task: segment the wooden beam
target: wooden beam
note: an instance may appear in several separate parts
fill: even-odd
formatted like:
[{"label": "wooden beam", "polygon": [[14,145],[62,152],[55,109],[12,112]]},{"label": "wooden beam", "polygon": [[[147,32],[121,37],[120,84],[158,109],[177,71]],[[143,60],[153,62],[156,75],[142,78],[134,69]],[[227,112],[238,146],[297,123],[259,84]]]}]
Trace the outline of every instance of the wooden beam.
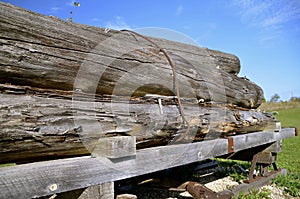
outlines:
[{"label": "wooden beam", "polygon": [[[82,157],[26,164],[8,167],[0,168],[0,185],[1,193],[4,198],[29,198],[74,190],[108,182],[119,180],[157,171],[190,163],[211,158],[212,157],[224,155],[228,153],[228,143],[227,139],[218,139],[197,143],[173,145],[138,150],[135,157],[117,159],[113,160],[107,158],[103,158]],[[295,136],[295,128],[283,129],[279,133],[267,132],[264,140],[257,139],[257,146],[266,142],[270,143],[285,138]],[[261,136],[263,132],[258,132],[253,134],[239,135],[239,145],[238,150],[248,149],[252,147],[251,140]]]},{"label": "wooden beam", "polygon": [[100,138],[96,144],[95,143],[95,147],[92,152],[92,156],[98,157],[117,158],[132,156],[136,156],[136,137],[134,136],[117,136],[119,137]]},{"label": "wooden beam", "polygon": [[43,197],[41,198],[53,199],[114,199],[114,182],[106,182],[108,183],[103,183],[99,185],[96,185],[81,189],[74,190],[56,194],[53,194],[50,198],[49,196]]},{"label": "wooden beam", "polygon": [[250,148],[254,148],[254,147],[284,139],[295,136],[295,128],[284,128],[280,130],[280,133],[274,132],[262,132],[258,134],[252,135],[244,134],[246,135],[240,136],[233,136],[228,139],[233,139],[233,148],[234,152],[236,152],[244,149],[244,144],[247,143],[247,146]]},{"label": "wooden beam", "polygon": [[[203,160],[214,156],[213,154],[221,155],[227,152],[226,139],[220,139],[201,143],[186,144],[152,148],[138,151],[136,157],[127,159],[111,160],[107,158],[100,158],[83,157],[42,162],[32,163],[23,165],[19,165],[14,167],[0,168],[0,187],[2,196],[6,198],[18,198],[21,196],[25,198],[29,198],[46,195],[78,189],[90,186],[127,178],[186,164],[193,162]],[[55,185],[56,189],[50,189]]]},{"label": "wooden beam", "polygon": [[86,188],[84,192],[77,198],[80,199],[114,199],[114,182],[108,182],[104,183],[101,183],[103,184],[93,186]]}]

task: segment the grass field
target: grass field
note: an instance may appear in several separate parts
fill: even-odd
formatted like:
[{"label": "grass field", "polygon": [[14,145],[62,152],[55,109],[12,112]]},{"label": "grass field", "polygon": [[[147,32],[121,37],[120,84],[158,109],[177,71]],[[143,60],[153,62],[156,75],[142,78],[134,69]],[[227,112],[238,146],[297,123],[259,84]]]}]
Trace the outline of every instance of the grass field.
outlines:
[{"label": "grass field", "polygon": [[[283,168],[287,168],[289,171],[294,172],[300,174],[300,138],[298,137],[294,137],[296,138],[291,138],[283,140],[283,149],[281,153],[279,153],[277,162],[279,167]],[[277,111],[279,114],[276,115],[276,117],[281,123],[283,128],[284,127],[297,127],[300,131],[300,103],[298,102],[288,103],[284,102],[286,103],[278,103],[268,104],[261,106],[263,107],[268,111]]]},{"label": "grass field", "polygon": [[[283,140],[282,152],[278,154],[277,162],[279,167],[283,168],[287,168],[289,170],[289,174],[285,177],[278,177],[275,182],[279,186],[287,187],[284,190],[291,195],[298,198],[300,195],[299,189],[300,190],[300,137],[296,137]],[[297,127],[300,131],[300,106],[297,107],[277,109],[276,111],[279,113],[276,117],[282,124],[283,127]]]},{"label": "grass field", "polygon": [[[300,137],[292,137],[294,138],[283,139],[282,152],[278,154],[277,165],[281,168],[286,168],[289,172],[287,176],[278,176],[273,182],[279,187],[283,188],[285,194],[289,194],[285,198],[299,198],[300,194],[299,190],[300,190]],[[300,131],[300,102],[294,102],[265,103],[259,108],[270,112],[277,111],[276,117],[281,123],[283,128],[286,127],[297,127]],[[255,194],[251,193],[252,194],[242,195],[238,199],[262,198],[259,194]],[[260,192],[268,196],[263,198],[271,198],[270,193],[262,191],[264,192]]]},{"label": "grass field", "polygon": [[[283,140],[283,149],[281,153],[279,153],[278,158],[278,165],[281,167],[286,168],[290,171],[295,172],[300,174],[300,138],[298,137],[294,137],[296,138],[291,138]],[[297,127],[300,131],[300,108],[293,108],[289,109],[277,110],[279,114],[275,116],[282,124],[283,127]]]}]

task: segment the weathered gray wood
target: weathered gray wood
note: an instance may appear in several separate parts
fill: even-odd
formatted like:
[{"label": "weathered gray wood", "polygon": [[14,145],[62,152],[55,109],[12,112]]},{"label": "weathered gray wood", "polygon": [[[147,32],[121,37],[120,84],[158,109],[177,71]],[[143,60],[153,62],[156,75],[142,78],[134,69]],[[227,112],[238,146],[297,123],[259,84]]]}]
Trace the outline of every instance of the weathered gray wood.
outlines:
[{"label": "weathered gray wood", "polygon": [[136,155],[136,140],[135,136],[116,136],[118,137],[100,138],[98,141],[95,145],[95,148],[91,152],[93,156],[98,157],[118,158],[132,156]]},{"label": "weathered gray wood", "polygon": [[69,191],[61,193],[54,194],[49,196],[39,197],[39,199],[114,199],[114,182],[107,182],[99,185],[95,185],[80,189]]},{"label": "weathered gray wood", "polygon": [[[71,101],[72,93],[50,90],[38,90],[27,87],[0,85],[0,143],[1,149],[0,162],[25,162],[90,154],[94,149],[99,138],[118,136],[136,136],[137,148],[142,148],[169,144],[186,131],[187,126],[183,122],[178,109],[178,105],[174,97],[161,98],[162,105],[157,102],[157,98],[150,97],[134,98],[136,99],[116,98],[101,97],[91,98],[83,93],[75,100]],[[253,132],[263,130],[265,126],[277,120],[265,113],[254,110],[246,110],[215,104],[200,103],[183,99],[184,112],[191,127],[189,133],[182,142],[191,142],[217,138],[236,134]]]},{"label": "weathered gray wood", "polygon": [[114,182],[107,182],[102,184],[89,187],[82,193],[78,199],[114,199]]},{"label": "weathered gray wood", "polygon": [[[6,4],[0,2],[0,67],[0,83],[7,83],[45,88],[68,90],[79,89],[83,91],[101,94],[114,94],[130,96],[143,96],[149,93],[158,93],[162,95],[175,95],[172,72],[165,56],[156,48],[143,39],[125,32],[120,32],[66,22],[53,17],[48,17]],[[263,93],[260,87],[245,78],[240,78],[235,75],[240,69],[238,57],[221,52],[160,39],[152,39],[168,51],[174,63],[180,87],[181,97],[202,99],[216,102],[229,103],[248,108],[256,108],[262,103]]]},{"label": "weathered gray wood", "polygon": [[[216,139],[202,142],[187,144],[172,145],[138,150],[135,158],[123,159],[116,161],[112,161],[106,158],[100,158],[82,157],[27,164],[9,167],[0,168],[0,184],[1,196],[4,198],[28,198],[73,190],[122,179],[157,171],[194,162],[207,159],[213,157],[224,155],[228,153],[228,143],[227,139]],[[251,134],[237,135],[242,138],[247,136],[248,139],[241,139],[240,146],[237,150],[244,150],[252,147],[247,141],[265,134],[269,136],[269,143],[275,142],[284,138],[295,136],[295,128],[286,128],[277,133],[271,132],[260,132]],[[265,141],[258,140],[258,145],[262,145]],[[54,183],[57,189],[50,191]]]},{"label": "weathered gray wood", "polygon": [[[2,32],[3,36],[13,39],[14,38],[29,42],[32,41],[36,41],[41,44],[45,44],[45,47],[53,47],[78,51],[80,47],[83,53],[88,52],[96,46],[100,42],[120,31],[110,30],[105,30],[102,28],[73,23],[69,23],[53,16],[44,16],[18,7],[1,2],[0,6],[2,19],[1,23],[6,26],[1,30],[5,31],[5,28],[10,28],[8,32]],[[237,56],[219,51],[199,47],[157,38],[150,38],[152,39],[164,48],[168,49],[176,54],[181,53],[188,56],[182,56],[189,60],[199,60],[200,57],[205,62],[205,56],[210,55],[206,60],[212,59],[208,63],[214,63],[226,72],[237,74],[240,70],[240,62]],[[22,32],[17,33],[13,31],[20,27],[25,28]],[[148,42],[141,40],[141,45],[151,46]],[[37,33],[31,32],[31,27],[38,31]],[[8,24],[8,23],[16,22],[15,27],[11,26],[13,24]]]},{"label": "weathered gray wood", "polygon": [[239,151],[243,149],[244,149],[244,144],[247,143],[247,146],[250,148],[254,148],[254,147],[269,143],[278,140],[282,140],[290,137],[294,137],[295,135],[295,128],[294,130],[290,130],[294,128],[283,128],[285,129],[281,129],[280,132],[273,132],[275,131],[267,132],[263,132],[257,136],[252,136],[254,135],[249,136],[246,134],[242,136],[236,135],[238,136],[232,136],[233,142],[234,152]]}]

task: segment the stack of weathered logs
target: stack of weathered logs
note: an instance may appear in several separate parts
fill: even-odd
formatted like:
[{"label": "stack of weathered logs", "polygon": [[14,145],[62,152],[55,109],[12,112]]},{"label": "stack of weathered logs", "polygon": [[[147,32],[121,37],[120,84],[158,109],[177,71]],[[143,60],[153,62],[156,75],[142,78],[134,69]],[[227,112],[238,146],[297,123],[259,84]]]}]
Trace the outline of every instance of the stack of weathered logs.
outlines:
[{"label": "stack of weathered logs", "polygon": [[[273,117],[255,109],[261,104],[263,97],[263,90],[248,79],[236,76],[240,69],[239,59],[234,55],[195,46],[154,38],[149,39],[167,52],[167,55],[155,45],[144,38],[131,32],[110,30],[67,22],[51,16],[45,16],[0,2],[0,121],[1,147],[0,162],[18,162],[65,157],[88,154],[92,149],[99,138],[123,135],[136,136],[138,148],[162,145],[170,143],[183,143],[223,137],[240,133],[246,133],[263,130],[267,125],[275,122]],[[174,63],[173,71],[169,61]]]}]

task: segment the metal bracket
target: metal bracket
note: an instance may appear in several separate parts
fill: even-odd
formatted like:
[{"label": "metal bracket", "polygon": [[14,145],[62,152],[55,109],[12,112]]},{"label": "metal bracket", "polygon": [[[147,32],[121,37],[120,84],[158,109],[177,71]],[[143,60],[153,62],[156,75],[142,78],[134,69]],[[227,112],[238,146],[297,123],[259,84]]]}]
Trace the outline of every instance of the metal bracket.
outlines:
[{"label": "metal bracket", "polygon": [[[275,143],[263,151],[259,152],[254,155],[253,156],[249,173],[248,179],[243,182],[249,183],[253,182],[261,178],[262,177],[267,177],[281,171],[282,170],[278,168],[276,164],[276,159],[277,151],[278,153],[281,149],[281,145],[279,142],[275,142]],[[257,167],[259,168],[259,172],[257,177],[254,177],[254,172]],[[273,168],[274,170],[270,172],[268,168],[269,166],[273,166]]]}]

